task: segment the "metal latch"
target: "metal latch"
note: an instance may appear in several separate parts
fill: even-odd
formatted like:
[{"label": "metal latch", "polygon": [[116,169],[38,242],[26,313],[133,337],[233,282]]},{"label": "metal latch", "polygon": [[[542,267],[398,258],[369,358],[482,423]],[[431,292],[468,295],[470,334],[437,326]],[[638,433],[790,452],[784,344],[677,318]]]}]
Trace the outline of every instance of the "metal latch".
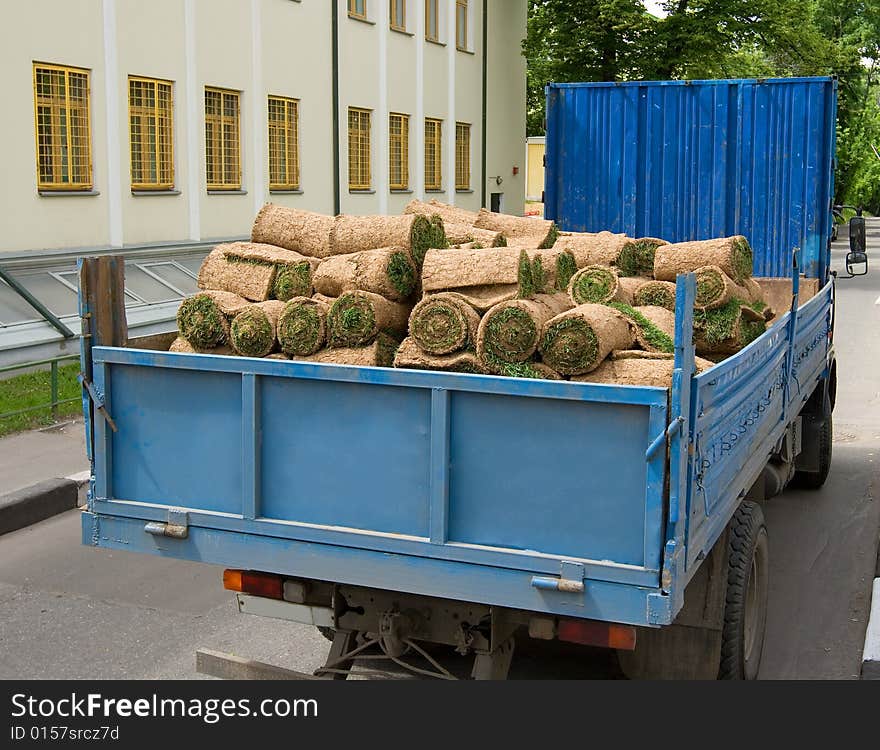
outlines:
[{"label": "metal latch", "polygon": [[184,539],[188,537],[188,516],[186,512],[176,511],[169,511],[167,522],[153,521],[145,524],[144,531],[149,534],[179,539]]},{"label": "metal latch", "polygon": [[78,380],[86,390],[97,411],[106,421],[108,425],[114,433],[118,431],[116,424],[112,418],[106,410],[104,397],[90,381],[86,377],[84,373],[80,372],[77,376]]},{"label": "metal latch", "polygon": [[585,592],[584,575],[584,569],[583,564],[563,561],[559,577],[545,576],[534,576],[531,581],[531,585],[540,590],[550,590],[568,593],[581,593]]}]

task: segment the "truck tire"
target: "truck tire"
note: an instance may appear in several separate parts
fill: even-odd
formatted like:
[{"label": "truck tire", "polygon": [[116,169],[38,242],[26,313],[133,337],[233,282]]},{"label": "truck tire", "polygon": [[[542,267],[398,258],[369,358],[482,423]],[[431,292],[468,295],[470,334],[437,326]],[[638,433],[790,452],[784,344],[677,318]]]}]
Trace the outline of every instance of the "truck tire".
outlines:
[{"label": "truck tire", "polygon": [[728,543],[728,571],[724,613],[719,679],[755,680],[757,676],[762,654],[767,616],[768,582],[768,537],[762,510],[756,502],[744,501],[737,510],[729,526]]},{"label": "truck tire", "polygon": [[818,490],[825,484],[830,470],[833,446],[833,417],[829,414],[822,423],[818,432],[818,442],[819,468],[818,472],[796,471],[792,483],[792,487],[811,490]]}]

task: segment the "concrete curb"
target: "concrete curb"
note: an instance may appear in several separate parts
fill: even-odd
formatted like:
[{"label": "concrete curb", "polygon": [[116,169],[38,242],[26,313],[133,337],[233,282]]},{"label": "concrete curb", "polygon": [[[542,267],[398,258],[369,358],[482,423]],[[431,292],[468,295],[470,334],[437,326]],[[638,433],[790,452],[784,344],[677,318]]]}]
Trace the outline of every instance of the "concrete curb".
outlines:
[{"label": "concrete curb", "polygon": [[872,599],[869,619],[866,631],[861,673],[861,680],[880,680],[880,577],[874,579],[872,590]]},{"label": "concrete curb", "polygon": [[90,473],[86,471],[66,478],[49,479],[31,486],[0,496],[0,535],[12,532],[80,506],[84,500]]}]

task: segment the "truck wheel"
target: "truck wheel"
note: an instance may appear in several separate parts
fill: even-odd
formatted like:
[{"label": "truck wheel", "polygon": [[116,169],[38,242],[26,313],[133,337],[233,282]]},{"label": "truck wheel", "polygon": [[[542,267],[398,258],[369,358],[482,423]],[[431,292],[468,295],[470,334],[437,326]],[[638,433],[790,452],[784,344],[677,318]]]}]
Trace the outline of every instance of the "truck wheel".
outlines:
[{"label": "truck wheel", "polygon": [[756,679],[762,655],[767,615],[768,585],[768,537],[761,506],[745,500],[737,510],[730,524],[728,539],[729,548],[728,571],[719,675],[719,679]]},{"label": "truck wheel", "polygon": [[819,468],[818,472],[796,471],[792,483],[793,487],[812,490],[819,490],[826,482],[830,469],[833,445],[833,421],[830,414],[822,423],[818,432],[818,442]]}]

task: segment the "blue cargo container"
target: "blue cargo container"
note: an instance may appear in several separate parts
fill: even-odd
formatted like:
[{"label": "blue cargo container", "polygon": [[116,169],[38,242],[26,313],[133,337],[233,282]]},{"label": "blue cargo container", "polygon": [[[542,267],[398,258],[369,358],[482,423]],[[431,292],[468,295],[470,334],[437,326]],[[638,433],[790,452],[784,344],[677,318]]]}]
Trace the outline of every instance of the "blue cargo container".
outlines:
[{"label": "blue cargo container", "polygon": [[[796,272],[776,324],[741,352],[698,376],[693,365],[693,275],[678,277],[674,373],[671,389],[528,380],[158,352],[125,346],[109,305],[122,297],[118,281],[108,289],[94,280],[113,277],[113,257],[83,262],[84,367],[92,399],[86,408],[94,476],[83,524],[83,544],[225,565],[241,611],[314,624],[335,632],[329,667],[346,665],[357,633],[366,633],[385,654],[398,658],[420,640],[446,644],[476,655],[474,676],[499,677],[510,663],[513,633],[618,648],[629,675],[754,676],[760,661],[766,591],[766,539],[756,498],[780,489],[794,475],[811,486],[821,486],[828,468],[835,371],[832,336],[833,285],[816,283],[802,296]],[[560,144],[578,143],[578,161],[564,160],[572,174],[592,173],[605,136],[589,127],[591,111],[579,106],[561,116],[549,145],[548,164],[561,164]],[[673,221],[694,231],[706,221],[703,187],[689,181]],[[804,205],[802,191],[789,210],[825,229],[831,161],[825,162],[822,205]],[[556,206],[585,202],[583,179],[568,184],[556,174]],[[756,244],[757,267],[779,269],[783,249]],[[798,144],[813,122],[802,107],[787,131]],[[590,91],[639,90],[583,86],[550,89],[591,99]],[[701,137],[717,139],[709,153],[727,153],[725,132],[711,128]],[[722,180],[718,206],[742,206]],[[824,119],[819,140],[832,149],[833,123]],[[673,153],[657,153],[661,163],[684,162],[671,139]],[[733,570],[747,578],[736,591],[727,588]],[[779,200],[793,199],[780,170]],[[661,225],[642,224],[646,232],[671,236]],[[728,546],[730,528],[749,545]],[[746,97],[726,117],[738,123]],[[739,83],[714,85],[729,95]],[[640,216],[665,215],[658,209],[645,209]],[[742,594],[741,608],[724,604]],[[814,85],[833,93],[824,78]],[[566,228],[601,228],[565,222]],[[550,113],[563,114],[557,100]]]},{"label": "blue cargo container", "polygon": [[755,275],[788,276],[792,249],[799,248],[805,274],[826,281],[829,271],[837,81],[830,78],[792,78],[788,79],[552,84],[547,91],[546,217],[555,220],[564,231],[622,231],[632,237],[660,237],[672,242],[745,234],[756,250]]}]

